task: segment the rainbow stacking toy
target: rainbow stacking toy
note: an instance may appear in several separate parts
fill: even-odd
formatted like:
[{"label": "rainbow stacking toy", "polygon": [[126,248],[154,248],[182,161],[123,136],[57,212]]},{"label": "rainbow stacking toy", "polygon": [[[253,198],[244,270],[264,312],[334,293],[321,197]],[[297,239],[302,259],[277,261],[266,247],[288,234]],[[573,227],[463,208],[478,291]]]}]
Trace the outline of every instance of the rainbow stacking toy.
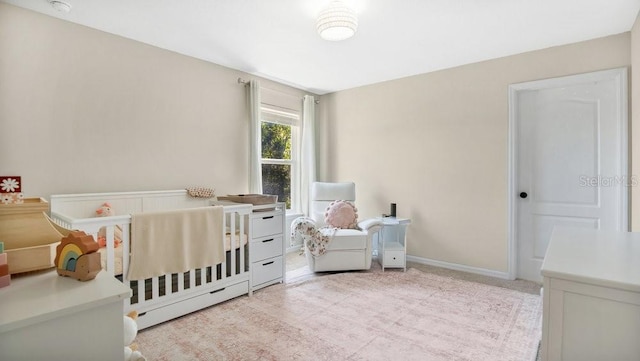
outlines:
[{"label": "rainbow stacking toy", "polygon": [[100,256],[97,251],[99,247],[92,236],[80,231],[73,231],[68,236],[61,239],[61,243],[57,246],[56,251],[55,263],[58,275],[67,276],[83,281],[94,279],[101,269]]}]

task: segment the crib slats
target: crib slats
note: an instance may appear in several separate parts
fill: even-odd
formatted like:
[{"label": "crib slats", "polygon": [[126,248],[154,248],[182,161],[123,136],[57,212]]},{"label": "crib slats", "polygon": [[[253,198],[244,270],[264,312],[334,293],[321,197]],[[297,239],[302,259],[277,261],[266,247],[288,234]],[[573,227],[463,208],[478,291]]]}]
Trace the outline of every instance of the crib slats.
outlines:
[{"label": "crib slats", "polygon": [[230,214],[229,216],[230,230],[231,228],[230,237],[230,275],[235,275],[236,266],[236,261],[235,252],[237,243],[236,222],[236,218],[234,214]]},{"label": "crib slats", "polygon": [[177,280],[178,280],[177,292],[180,292],[184,290],[184,275],[182,274],[178,274]]},{"label": "crib slats", "polygon": [[120,225],[122,230],[122,242],[121,246],[123,247],[123,258],[122,262],[123,272],[123,279],[129,279],[125,276],[128,274],[129,264],[129,257],[124,256],[130,254],[130,226],[129,222],[124,224]]},{"label": "crib slats", "polygon": [[[239,217],[239,230],[238,234],[240,235],[240,244],[242,244],[242,239],[246,234],[247,240],[247,245],[248,243],[248,232],[246,232],[245,227],[245,218],[243,217]],[[240,258],[240,268],[239,272],[242,273],[246,271],[245,264],[245,247],[241,245],[239,254]]]},{"label": "crib slats", "polygon": [[143,280],[138,280],[136,284],[137,286],[137,304],[139,304],[145,301],[145,281]]},{"label": "crib slats", "polygon": [[170,295],[173,293],[172,286],[172,279],[173,275],[165,275],[165,296]]},{"label": "crib slats", "polygon": [[159,296],[159,277],[153,277],[151,283],[152,290],[151,291],[152,297],[150,298],[154,299],[157,299]]},{"label": "crib slats", "polygon": [[116,226],[106,226],[106,245],[107,253],[106,251],[107,258],[106,265],[114,265],[114,267],[107,267],[107,272],[111,274],[111,275],[115,275],[115,229]]}]

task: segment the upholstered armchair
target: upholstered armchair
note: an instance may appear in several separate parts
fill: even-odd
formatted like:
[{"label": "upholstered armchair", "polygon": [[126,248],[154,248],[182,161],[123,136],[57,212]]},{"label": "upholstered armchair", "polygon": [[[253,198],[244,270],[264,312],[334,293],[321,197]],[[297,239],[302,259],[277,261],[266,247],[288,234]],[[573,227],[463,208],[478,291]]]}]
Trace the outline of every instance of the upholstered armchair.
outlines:
[{"label": "upholstered armchair", "polygon": [[312,186],[310,201],[311,201],[311,212],[310,217],[315,225],[325,237],[322,253],[312,252],[305,246],[305,254],[310,270],[314,272],[354,270],[365,270],[371,268],[372,256],[372,236],[382,228],[382,221],[374,219],[359,221],[356,229],[337,229],[329,226],[325,229],[325,212],[332,202],[339,200],[355,202],[355,184],[351,182],[336,183],[314,182]]}]

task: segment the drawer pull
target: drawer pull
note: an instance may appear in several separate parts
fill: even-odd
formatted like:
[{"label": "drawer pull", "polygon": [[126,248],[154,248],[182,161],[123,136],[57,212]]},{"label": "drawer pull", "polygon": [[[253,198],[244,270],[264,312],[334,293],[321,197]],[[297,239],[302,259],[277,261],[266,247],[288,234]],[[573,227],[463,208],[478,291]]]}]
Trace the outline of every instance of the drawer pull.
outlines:
[{"label": "drawer pull", "polygon": [[138,316],[138,317],[142,317],[142,316],[146,315],[147,312],[141,312],[143,313],[139,313]]},{"label": "drawer pull", "polygon": [[220,288],[222,289],[215,290],[210,292],[210,294],[212,294],[220,292],[225,290],[227,288]]},{"label": "drawer pull", "polygon": [[263,240],[262,243],[265,243],[274,241],[273,237],[272,239]]},{"label": "drawer pull", "polygon": [[274,263],[274,261],[269,261],[271,262],[264,263],[263,266],[266,266]]},{"label": "drawer pull", "polygon": [[264,220],[269,219],[275,218],[274,217],[274,216],[266,216],[261,218]]}]

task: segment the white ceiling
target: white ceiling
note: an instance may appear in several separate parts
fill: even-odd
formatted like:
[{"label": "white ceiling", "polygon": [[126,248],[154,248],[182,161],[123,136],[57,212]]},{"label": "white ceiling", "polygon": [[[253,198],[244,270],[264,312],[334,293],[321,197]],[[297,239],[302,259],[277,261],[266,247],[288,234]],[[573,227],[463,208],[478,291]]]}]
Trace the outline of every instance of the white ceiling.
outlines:
[{"label": "white ceiling", "polygon": [[640,9],[640,0],[346,0],[359,14],[359,28],[355,36],[342,42],[326,42],[316,34],[315,17],[331,0],[67,0],[73,7],[70,13],[57,12],[44,0],[0,0],[18,6],[232,68],[321,94],[519,53],[621,33],[630,30]]}]

